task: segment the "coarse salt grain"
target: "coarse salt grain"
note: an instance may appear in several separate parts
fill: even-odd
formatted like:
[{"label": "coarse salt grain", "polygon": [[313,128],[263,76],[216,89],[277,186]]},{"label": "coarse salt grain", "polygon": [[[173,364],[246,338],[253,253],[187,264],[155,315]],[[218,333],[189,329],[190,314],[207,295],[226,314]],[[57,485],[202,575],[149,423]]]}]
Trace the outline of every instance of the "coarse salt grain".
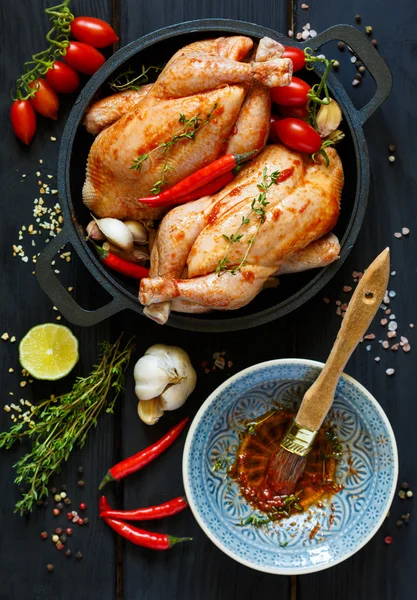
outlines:
[{"label": "coarse salt grain", "polygon": [[366,347],[366,351],[370,351],[371,349],[371,345],[367,345]]},{"label": "coarse salt grain", "polygon": [[404,344],[402,348],[404,352],[409,352],[411,349],[411,347],[409,343],[405,343],[407,344]]},{"label": "coarse salt grain", "polygon": [[394,298],[396,296],[396,292],[392,290],[388,292],[388,296],[391,298]]},{"label": "coarse salt grain", "polygon": [[382,319],[381,319],[380,323],[383,327],[384,326],[388,323],[388,320],[385,318],[384,318]]},{"label": "coarse salt grain", "polygon": [[382,342],[382,346],[384,349],[388,349],[389,347],[389,342],[385,340]]},{"label": "coarse salt grain", "polygon": [[394,237],[398,238],[398,239],[402,237],[402,234],[399,232],[395,232],[394,235]]},{"label": "coarse salt grain", "polygon": [[374,358],[375,362],[379,362],[380,361],[380,357],[378,356]]},{"label": "coarse salt grain", "polygon": [[389,369],[386,369],[386,373],[388,376],[392,376],[395,372],[395,369],[391,368],[387,368]]},{"label": "coarse salt grain", "polygon": [[402,233],[405,237],[406,236],[410,233],[410,230],[408,228],[404,227],[402,229]]},{"label": "coarse salt grain", "polygon": [[368,334],[364,336],[364,339],[368,340],[372,340],[376,338],[375,334],[371,333],[372,334]]}]

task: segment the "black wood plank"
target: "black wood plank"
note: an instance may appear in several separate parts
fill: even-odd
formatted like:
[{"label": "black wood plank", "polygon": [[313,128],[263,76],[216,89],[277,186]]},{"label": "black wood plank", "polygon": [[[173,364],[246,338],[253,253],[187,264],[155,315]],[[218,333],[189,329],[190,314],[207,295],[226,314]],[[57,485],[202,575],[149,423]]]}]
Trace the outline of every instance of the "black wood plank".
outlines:
[{"label": "black wood plank", "polygon": [[[416,278],[416,242],[412,235],[417,225],[414,199],[417,189],[415,169],[416,144],[410,133],[416,126],[416,114],[410,90],[415,77],[414,67],[416,35],[413,19],[414,9],[411,2],[396,3],[395,8],[386,2],[336,3],[325,0],[309,3],[312,7],[308,11],[298,7],[295,32],[308,22],[317,33],[336,23],[355,24],[355,14],[362,14],[361,30],[366,24],[373,27],[372,38],[377,38],[380,53],[387,61],[393,73],[394,85],[390,98],[365,126],[371,164],[371,193],[363,227],[353,251],[339,273],[323,293],[297,312],[295,330],[297,355],[325,360],[340,319],[335,316],[335,299],[346,301],[348,296],[342,293],[343,286],[352,284],[352,270],[362,271],[384,246],[389,245],[392,251],[392,269],[397,272],[390,282],[390,288],[397,293],[390,306],[399,326],[399,334],[415,342],[415,332],[407,326],[416,319],[414,298],[417,291]],[[397,530],[395,521],[412,507],[396,498],[389,517],[373,540],[355,556],[344,563],[321,573],[298,578],[298,599],[303,600],[322,598],[336,598],[340,600],[393,600],[402,597],[417,586],[414,552],[415,523]],[[415,483],[417,453],[414,442],[413,424],[416,417],[416,407],[410,392],[413,388],[415,358],[410,354],[383,350],[377,340],[387,339],[379,322],[381,314],[370,330],[377,336],[368,353],[366,344],[360,345],[345,370],[366,386],[382,405],[392,423],[399,447],[400,461],[400,479]],[[356,104],[361,107],[371,96],[374,87],[366,73],[360,87],[352,87],[355,69],[350,62],[351,53],[329,45],[324,51],[328,57],[333,56],[340,61],[339,76]],[[396,162],[391,165],[388,161],[388,144],[397,145]],[[396,239],[393,234],[405,226],[412,231],[408,238]],[[384,538],[389,533],[394,539],[392,546],[384,545]],[[392,378],[386,376],[385,371],[389,366],[397,370]],[[322,302],[323,295],[332,300],[328,306]],[[382,357],[378,364],[373,360],[376,356]]]},{"label": "black wood plank", "polygon": [[[30,327],[43,322],[54,321],[58,315],[33,276],[32,256],[44,246],[39,240],[33,249],[29,236],[22,243],[30,260],[27,264],[12,256],[12,244],[18,243],[18,229],[32,222],[33,199],[39,197],[38,179],[56,189],[56,162],[60,136],[68,113],[76,97],[62,98],[58,123],[38,118],[38,132],[30,148],[23,147],[14,137],[9,122],[10,97],[9,93],[13,80],[21,71],[25,60],[44,47],[44,36],[49,28],[43,11],[51,2],[18,0],[14,2],[2,2],[0,6],[2,41],[1,71],[3,80],[0,117],[1,121],[2,211],[0,239],[1,330],[17,337],[17,343],[2,342],[0,348],[0,367],[3,394],[2,405],[25,398],[35,402],[51,394],[69,390],[75,375],[87,375],[98,356],[98,342],[116,337],[110,322],[90,329],[71,327],[80,341],[80,361],[73,373],[58,384],[37,382],[22,389],[18,386],[21,379],[18,361],[18,342]],[[0,484],[2,489],[0,504],[0,598],[7,600],[37,599],[60,600],[98,598],[114,600],[116,584],[116,568],[115,549],[112,534],[97,520],[97,479],[114,458],[113,440],[115,427],[113,418],[107,415],[102,418],[82,451],[75,451],[56,480],[58,484],[66,484],[76,510],[81,500],[86,502],[90,524],[84,530],[73,524],[74,533],[67,543],[74,553],[81,549],[85,558],[78,563],[55,549],[50,537],[56,527],[67,528],[66,509],[58,518],[51,515],[54,502],[50,499],[48,508],[36,508],[29,519],[12,514],[19,495],[14,480],[13,465],[26,447],[1,452]],[[95,290],[88,283],[75,256],[69,264],[57,258],[56,267],[68,285],[74,286],[74,295],[87,306]],[[111,21],[111,1],[74,0],[71,5],[75,13],[95,15]],[[77,488],[77,465],[84,466],[85,488]],[[11,422],[6,413],[1,409],[1,426],[4,430]],[[45,196],[46,205],[51,206],[59,197]],[[42,541],[40,535],[44,529],[50,533],[48,541]],[[55,571],[51,574],[46,571],[47,563],[55,563]],[[58,138],[55,143],[50,140],[50,135]],[[55,177],[49,181],[46,174],[51,174]],[[7,371],[12,367],[16,371],[11,374]]]},{"label": "black wood plank", "polygon": [[[154,530],[168,532],[174,535],[192,535],[193,543],[177,546],[167,554],[158,554],[126,545],[124,557],[124,598],[200,600],[240,598],[248,600],[260,597],[289,598],[289,579],[258,573],[234,562],[218,550],[206,537],[187,510],[174,518],[152,525]],[[198,371],[198,384],[195,392],[183,409],[166,416],[154,427],[146,427],[138,420],[133,385],[126,395],[126,401],[123,407],[123,450],[125,457],[157,439],[184,415],[193,416],[209,393],[229,376],[225,371],[205,375],[200,365],[203,360],[212,360],[213,352],[226,350],[234,365],[229,374],[257,361],[277,356],[292,356],[293,338],[287,321],[278,322],[271,327],[244,333],[205,335],[162,328],[130,314],[125,317],[137,333],[139,357],[152,343],[166,343],[179,345],[188,351]],[[206,17],[219,17],[241,19],[274,27],[278,30],[286,30],[286,5],[282,3],[265,2],[248,5],[236,2],[188,2],[144,1],[139,3],[131,0],[119,2],[121,43],[125,44],[152,30],[178,22]],[[183,436],[168,453],[139,474],[125,480],[123,492],[124,507],[133,507],[162,501],[182,493],[181,459],[184,440]],[[264,343],[268,330],[270,342],[277,338],[286,340],[276,348],[274,343],[268,350]]]}]

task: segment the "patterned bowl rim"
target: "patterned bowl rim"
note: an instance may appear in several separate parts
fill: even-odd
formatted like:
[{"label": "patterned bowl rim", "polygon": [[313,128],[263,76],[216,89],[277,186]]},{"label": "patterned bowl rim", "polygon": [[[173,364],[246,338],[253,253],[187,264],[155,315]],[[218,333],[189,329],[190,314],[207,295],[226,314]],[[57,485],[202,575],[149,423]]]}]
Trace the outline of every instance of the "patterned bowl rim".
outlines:
[{"label": "patterned bowl rim", "polygon": [[[299,365],[320,368],[324,368],[324,363],[308,359],[276,359],[256,364],[240,371],[225,381],[212,392],[201,406],[193,420],[188,433],[184,448],[182,466],[184,487],[187,499],[194,517],[199,525],[208,537],[217,547],[234,560],[250,568],[271,574],[284,575],[299,575],[317,572],[334,566],[351,557],[367,544],[380,528],[386,517],[386,511],[381,511],[381,515],[364,538],[358,542],[354,549],[348,551],[342,556],[330,562],[306,567],[298,567],[296,571],[282,567],[269,567],[255,566],[250,560],[246,560],[224,546],[218,537],[213,533],[200,516],[198,506],[193,493],[188,471],[189,457],[195,433],[206,412],[219,395],[229,386],[243,376],[257,371],[267,367],[292,365]],[[373,406],[381,418],[386,428],[392,448],[394,460],[393,464],[394,474],[392,487],[385,503],[388,511],[394,498],[398,477],[398,451],[395,436],[391,425],[384,411],[376,399],[365,387],[352,377],[343,372],[341,377],[360,391]]]}]

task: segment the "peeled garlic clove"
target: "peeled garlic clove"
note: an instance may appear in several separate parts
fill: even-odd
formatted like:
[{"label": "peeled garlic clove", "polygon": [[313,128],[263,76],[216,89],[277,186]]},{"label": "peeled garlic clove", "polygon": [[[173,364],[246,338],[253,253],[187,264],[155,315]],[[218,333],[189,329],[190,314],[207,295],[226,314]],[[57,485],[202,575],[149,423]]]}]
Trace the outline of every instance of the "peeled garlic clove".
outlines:
[{"label": "peeled garlic clove", "polygon": [[330,134],[337,130],[339,126],[342,119],[342,112],[337,102],[330,98],[330,104],[322,104],[317,114],[316,120],[320,137],[326,137]]},{"label": "peeled garlic clove", "polygon": [[126,251],[129,251],[133,248],[134,242],[132,233],[126,225],[120,220],[112,218],[103,218],[96,221],[97,225],[108,241],[112,243]]},{"label": "peeled garlic clove", "polygon": [[154,398],[149,400],[140,400],[137,407],[139,418],[145,423],[149,425],[155,424],[163,414],[164,412],[161,406],[159,398]]},{"label": "peeled garlic clove", "polygon": [[134,243],[141,245],[148,243],[148,233],[146,229],[142,223],[135,221],[130,220],[123,222],[128,228],[131,232],[133,237]]},{"label": "peeled garlic clove", "polygon": [[140,400],[149,400],[158,396],[164,391],[167,386],[172,380],[172,374],[156,356],[148,354],[140,358],[134,367],[135,393]]},{"label": "peeled garlic clove", "polygon": [[93,219],[92,221],[90,221],[86,228],[86,230],[88,238],[94,241],[104,241],[106,238],[99,228],[97,224]]}]

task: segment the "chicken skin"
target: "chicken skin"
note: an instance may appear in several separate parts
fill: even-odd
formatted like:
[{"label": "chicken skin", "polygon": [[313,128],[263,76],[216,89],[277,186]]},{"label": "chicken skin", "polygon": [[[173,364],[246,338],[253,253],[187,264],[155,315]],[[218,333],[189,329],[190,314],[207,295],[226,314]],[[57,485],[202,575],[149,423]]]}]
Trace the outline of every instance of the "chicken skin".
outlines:
[{"label": "chicken skin", "polygon": [[[269,145],[252,161],[244,167],[234,180],[219,193],[173,209],[162,220],[152,251],[150,277],[141,281],[139,297],[147,315],[160,323],[166,322],[172,301],[172,308],[184,312],[204,312],[208,310],[234,310],[246,305],[258,294],[271,276],[324,266],[337,258],[340,248],[336,237],[328,234],[337,222],[340,208],[340,198],[343,185],[343,171],[339,156],[334,148],[327,148],[330,164],[327,168],[322,157],[317,164],[306,155],[294,152],[280,145]],[[265,190],[263,212],[256,212],[261,191]]]},{"label": "chicken skin", "polygon": [[[250,60],[243,61],[253,46],[253,40],[244,36],[233,36],[196,42],[178,51],[167,64],[154,84],[145,86],[137,92],[133,90],[109,97],[93,105],[85,118],[85,125],[90,132],[97,135],[90,150],[83,192],[83,199],[88,208],[97,215],[122,219],[160,219],[166,211],[162,208],[153,208],[140,203],[140,197],[148,196],[157,182],[162,182],[161,188],[166,189],[226,153],[245,153],[255,150],[259,151],[265,146],[269,132],[270,103],[269,88],[290,83],[292,74],[292,60],[280,57],[284,51],[283,45],[264,37],[253,51]],[[183,136],[168,147],[163,146],[182,133],[193,131],[192,139]],[[138,169],[132,168],[134,160],[143,156]]]}]

